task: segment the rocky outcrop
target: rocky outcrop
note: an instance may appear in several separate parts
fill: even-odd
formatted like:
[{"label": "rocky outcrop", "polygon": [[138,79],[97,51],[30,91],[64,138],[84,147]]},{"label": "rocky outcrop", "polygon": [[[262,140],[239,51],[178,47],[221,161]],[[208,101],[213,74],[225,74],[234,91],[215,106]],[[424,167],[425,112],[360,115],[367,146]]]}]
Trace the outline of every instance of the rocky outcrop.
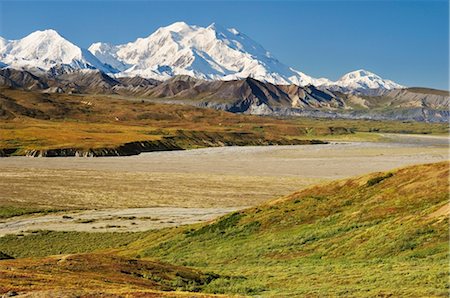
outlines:
[{"label": "rocky outcrop", "polygon": [[25,155],[31,157],[67,157],[71,156],[76,157],[91,157],[114,156],[126,156],[137,155],[143,152],[161,151],[184,150],[168,141],[141,141],[139,142],[132,142],[126,143],[117,147],[105,148],[82,149],[70,148],[45,149],[27,150],[25,151]]},{"label": "rocky outcrop", "polygon": [[8,148],[6,149],[0,149],[0,157],[5,157],[13,155],[18,151],[18,148]]}]

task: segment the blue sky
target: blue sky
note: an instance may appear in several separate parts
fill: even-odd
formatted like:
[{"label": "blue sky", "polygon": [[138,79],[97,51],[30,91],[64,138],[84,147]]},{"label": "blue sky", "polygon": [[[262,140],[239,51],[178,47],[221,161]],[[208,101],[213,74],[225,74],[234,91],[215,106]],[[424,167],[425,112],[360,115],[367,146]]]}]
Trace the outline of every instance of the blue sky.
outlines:
[{"label": "blue sky", "polygon": [[132,41],[139,37],[146,37],[159,27],[178,21],[184,21],[190,24],[206,26],[215,21],[225,27],[235,27],[261,44],[282,62],[312,76],[335,79],[352,70],[363,68],[408,86],[424,86],[448,90],[449,43],[448,14],[448,1],[408,1],[404,0],[390,1],[223,1],[105,1],[10,1],[0,0],[0,35],[8,39],[18,39],[36,30],[51,28],[56,30],[69,40],[83,47],[88,47],[92,42],[101,41],[117,44]]}]

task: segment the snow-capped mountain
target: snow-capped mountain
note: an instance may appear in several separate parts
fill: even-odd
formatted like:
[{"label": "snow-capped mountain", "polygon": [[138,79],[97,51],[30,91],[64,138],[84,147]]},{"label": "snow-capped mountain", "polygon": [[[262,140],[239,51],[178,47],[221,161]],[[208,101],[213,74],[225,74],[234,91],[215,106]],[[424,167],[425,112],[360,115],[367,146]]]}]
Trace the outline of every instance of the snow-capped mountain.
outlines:
[{"label": "snow-capped mountain", "polygon": [[383,79],[379,76],[373,73],[366,70],[361,69],[347,73],[338,80],[324,85],[333,86],[356,90],[377,89],[391,90],[392,89],[400,89],[404,87],[390,80]]},{"label": "snow-capped mountain", "polygon": [[214,23],[207,27],[191,26],[181,21],[168,26],[160,28],[147,37],[122,45],[114,45],[100,42],[92,44],[88,50],[81,48],[64,38],[53,30],[37,31],[19,40],[6,40],[0,37],[0,68],[8,67],[16,69],[39,70],[49,71],[53,76],[80,69],[97,69],[116,77],[140,77],[150,79],[165,80],[176,75],[188,75],[198,79],[209,80],[232,80],[250,77],[260,81],[281,85],[295,84],[301,86],[311,85],[347,92],[369,90],[389,90],[404,87],[389,80],[385,80],[370,72],[363,70],[350,72],[334,82],[325,78],[313,78],[282,63],[263,47],[246,35],[235,29],[226,29]]},{"label": "snow-capped mountain", "polygon": [[235,29],[226,29],[214,23],[207,27],[191,26],[183,22],[178,22],[166,27],[162,27],[146,38],[140,38],[133,42],[115,46],[103,43],[95,43],[88,48],[100,61],[117,68],[120,72],[116,76],[138,76],[163,80],[176,75],[188,75],[196,78],[214,80],[230,80],[251,77],[260,80],[278,84],[295,84],[302,85],[327,83],[327,79],[316,79],[285,65],[279,61],[260,45],[244,34]]},{"label": "snow-capped mountain", "polygon": [[64,66],[75,69],[98,69],[105,72],[114,72],[113,68],[106,66],[101,62],[90,52],[75,45],[64,38],[54,30],[36,31],[21,39],[17,40],[7,40],[0,37],[0,62],[12,68],[21,69],[38,69],[47,71],[56,66]]}]

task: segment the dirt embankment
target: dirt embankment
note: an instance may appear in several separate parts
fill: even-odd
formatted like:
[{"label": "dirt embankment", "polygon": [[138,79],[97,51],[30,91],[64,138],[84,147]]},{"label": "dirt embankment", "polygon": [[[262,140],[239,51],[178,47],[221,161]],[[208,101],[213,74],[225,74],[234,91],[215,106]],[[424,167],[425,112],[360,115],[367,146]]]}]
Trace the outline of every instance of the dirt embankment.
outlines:
[{"label": "dirt embankment", "polygon": [[164,136],[159,140],[152,140],[129,142],[115,147],[93,148],[86,149],[78,148],[31,149],[24,150],[20,148],[0,149],[0,157],[6,157],[14,155],[22,155],[34,157],[65,157],[70,156],[91,157],[114,156],[126,156],[137,155],[144,152],[164,151],[183,150],[192,148],[207,147],[238,146],[284,145],[326,144],[327,142],[316,140],[304,140],[280,138],[274,139],[267,139],[258,134],[241,132],[207,132],[185,131],[180,130],[173,136]]}]

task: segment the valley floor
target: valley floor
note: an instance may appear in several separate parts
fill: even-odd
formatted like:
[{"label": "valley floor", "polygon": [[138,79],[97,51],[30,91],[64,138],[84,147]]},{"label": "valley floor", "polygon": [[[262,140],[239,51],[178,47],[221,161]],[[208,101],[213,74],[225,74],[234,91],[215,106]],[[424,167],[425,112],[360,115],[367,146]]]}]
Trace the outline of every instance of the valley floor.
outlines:
[{"label": "valley floor", "polygon": [[[0,202],[3,207],[13,206],[25,211],[32,207],[38,211],[31,214],[9,219],[0,219],[0,235],[10,233],[21,233],[33,230],[56,230],[101,232],[110,231],[139,231],[209,220],[232,210],[241,209],[261,203],[268,199],[281,196],[308,186],[333,179],[337,179],[414,164],[447,160],[447,137],[398,136],[393,134],[384,136],[388,142],[382,143],[358,142],[345,142],[320,145],[253,147],[233,147],[211,148],[182,151],[145,153],[131,157],[79,158],[39,158],[13,157],[1,159]],[[40,210],[53,212],[40,216]],[[80,209],[100,209],[74,212]]]}]

